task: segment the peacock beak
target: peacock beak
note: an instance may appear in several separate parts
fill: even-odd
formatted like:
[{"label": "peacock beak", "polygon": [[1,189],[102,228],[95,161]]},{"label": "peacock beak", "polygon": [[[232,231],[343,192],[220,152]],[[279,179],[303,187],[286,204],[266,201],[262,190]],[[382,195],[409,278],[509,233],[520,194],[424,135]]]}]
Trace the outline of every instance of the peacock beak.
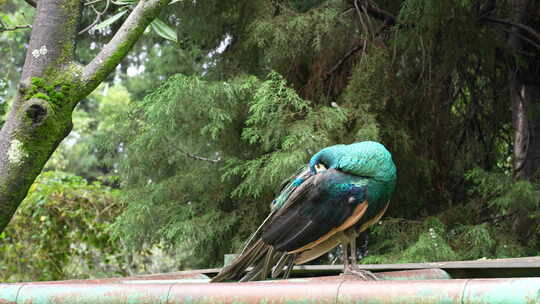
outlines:
[{"label": "peacock beak", "polygon": [[321,163],[320,163],[315,166],[316,172],[317,174],[325,170],[327,170],[327,168]]}]

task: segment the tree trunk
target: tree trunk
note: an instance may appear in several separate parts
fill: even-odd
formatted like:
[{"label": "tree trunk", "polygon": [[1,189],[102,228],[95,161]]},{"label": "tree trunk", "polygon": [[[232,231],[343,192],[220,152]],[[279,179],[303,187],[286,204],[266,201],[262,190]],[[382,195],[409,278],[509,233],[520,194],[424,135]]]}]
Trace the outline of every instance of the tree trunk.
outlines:
[{"label": "tree trunk", "polygon": [[66,66],[72,66],[75,37],[79,19],[80,1],[76,0],[62,1],[42,0],[38,2],[35,21],[19,87],[19,91],[5,124],[0,132],[0,231],[4,229],[35,179],[54,150],[71,129],[71,111],[76,103],[72,90],[75,86],[66,79]]},{"label": "tree trunk", "polygon": [[[512,116],[514,131],[513,172],[516,178],[530,179],[534,177],[540,167],[540,84],[536,70],[536,65],[534,62],[534,56],[529,55],[529,57],[519,57],[526,60],[526,64],[515,62],[513,69],[509,73],[509,81],[510,97],[512,108]],[[521,0],[515,0],[513,6],[516,10],[515,22],[527,25],[531,19],[531,14],[537,12],[538,7],[535,1]],[[522,30],[514,27],[509,36],[508,44],[512,50],[516,53],[516,56],[520,56],[527,51],[536,54],[539,50],[531,49],[520,36],[527,36]]]},{"label": "tree trunk", "polygon": [[141,0],[130,15],[111,40],[89,64],[83,67],[76,62],[74,57],[76,36],[80,20],[82,0],[39,0],[35,19],[17,96],[14,103],[0,132],[0,232],[2,232],[25,197],[30,187],[59,143],[68,135],[72,127],[72,112],[78,102],[96,88],[121,61],[162,7],[168,4],[171,0]]},{"label": "tree trunk", "polygon": [[538,177],[538,170],[540,166],[540,101],[539,97],[540,88],[538,84],[534,83],[528,83],[514,75],[510,83],[510,90],[513,112],[513,121],[515,133],[514,142],[514,160],[513,164],[514,174],[516,178],[530,179],[534,177]]}]

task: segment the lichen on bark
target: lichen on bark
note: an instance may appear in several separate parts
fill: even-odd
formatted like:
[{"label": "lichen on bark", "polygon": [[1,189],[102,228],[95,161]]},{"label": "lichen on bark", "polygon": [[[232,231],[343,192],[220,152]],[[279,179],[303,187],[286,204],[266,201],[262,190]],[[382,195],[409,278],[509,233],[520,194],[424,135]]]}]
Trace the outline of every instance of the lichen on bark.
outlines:
[{"label": "lichen on bark", "polygon": [[8,154],[8,158],[10,162],[11,163],[16,165],[23,161],[28,155],[24,150],[23,144],[20,140],[15,139],[11,141],[10,147],[7,154]]}]

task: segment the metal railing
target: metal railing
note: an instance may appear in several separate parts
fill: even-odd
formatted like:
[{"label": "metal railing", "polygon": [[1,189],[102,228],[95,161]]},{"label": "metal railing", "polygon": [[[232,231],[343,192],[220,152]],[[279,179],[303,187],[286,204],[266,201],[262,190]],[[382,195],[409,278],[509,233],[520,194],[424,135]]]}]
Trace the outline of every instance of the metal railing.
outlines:
[{"label": "metal railing", "polygon": [[[395,264],[383,265],[361,265],[366,269],[377,273],[380,281],[362,281],[351,275],[332,275],[341,271],[340,266],[329,266],[321,265],[296,267],[292,274],[297,278],[285,280],[238,283],[207,283],[209,277],[216,273],[219,269],[209,269],[122,278],[5,284],[0,284],[0,303],[37,303],[41,304],[56,303],[79,303],[92,304],[127,303],[135,304],[152,303],[374,303],[503,303],[507,304],[520,303],[540,303],[540,256],[530,258],[434,263]],[[473,277],[476,272],[477,278],[459,278],[459,274]],[[526,275],[520,278],[512,277],[515,273]],[[481,278],[494,275],[500,278]]]}]

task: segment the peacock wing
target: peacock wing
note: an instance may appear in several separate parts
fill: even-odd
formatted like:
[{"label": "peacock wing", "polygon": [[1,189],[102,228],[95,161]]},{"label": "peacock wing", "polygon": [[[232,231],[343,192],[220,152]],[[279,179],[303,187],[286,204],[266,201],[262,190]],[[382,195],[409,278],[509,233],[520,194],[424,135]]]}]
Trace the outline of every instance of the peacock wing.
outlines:
[{"label": "peacock wing", "polygon": [[267,225],[266,229],[262,233],[262,238],[264,242],[273,246],[276,250],[281,251],[293,252],[323,237],[327,237],[329,233],[340,227],[344,229],[355,224],[365,211],[367,207],[365,197],[367,186],[353,183],[358,178],[333,169],[328,169],[310,177],[301,184],[291,195],[283,207],[276,212]]},{"label": "peacock wing", "polygon": [[[260,237],[261,232],[265,230],[279,211],[294,202],[300,196],[308,190],[310,182],[304,184],[304,182],[314,176],[310,172],[309,168],[303,166],[293,175],[284,181],[281,185],[275,199],[271,202],[271,211],[265,219],[259,226],[255,232],[251,234],[247,241],[245,243],[241,254],[242,254],[257,241]],[[291,200],[291,194],[293,197]]]}]

